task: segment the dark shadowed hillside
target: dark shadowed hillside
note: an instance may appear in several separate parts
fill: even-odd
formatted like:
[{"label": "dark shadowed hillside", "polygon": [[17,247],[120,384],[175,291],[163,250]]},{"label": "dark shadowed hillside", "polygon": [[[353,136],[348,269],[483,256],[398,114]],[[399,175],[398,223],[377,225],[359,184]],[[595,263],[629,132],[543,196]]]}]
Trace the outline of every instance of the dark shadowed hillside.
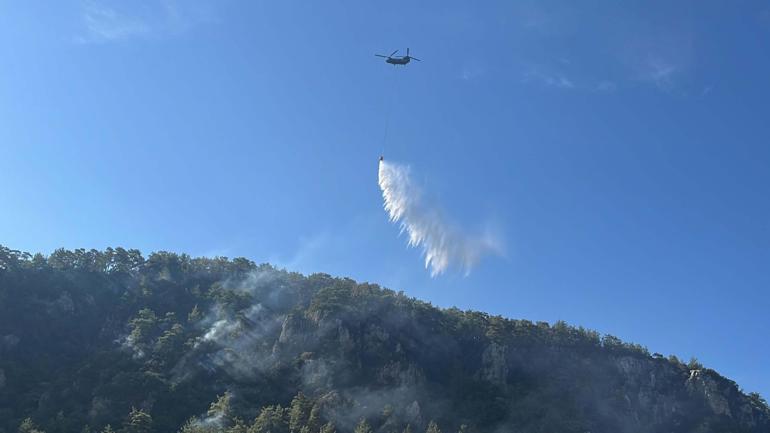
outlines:
[{"label": "dark shadowed hillside", "polygon": [[162,252],[144,258],[137,250],[57,251],[48,258],[0,248],[0,432],[76,432],[251,432],[258,433],[439,432],[770,432],[770,410],[758,394],[745,395],[733,382],[698,364],[649,354],[645,348],[559,322],[552,324],[507,319],[478,312],[434,308],[429,304],[377,286],[318,273],[307,277],[240,259],[198,259]]}]

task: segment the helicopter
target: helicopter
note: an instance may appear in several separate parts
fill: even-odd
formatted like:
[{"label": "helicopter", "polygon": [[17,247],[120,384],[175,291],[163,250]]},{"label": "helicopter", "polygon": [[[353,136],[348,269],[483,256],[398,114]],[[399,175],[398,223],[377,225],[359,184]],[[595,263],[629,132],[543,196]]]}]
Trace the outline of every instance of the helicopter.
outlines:
[{"label": "helicopter", "polygon": [[414,57],[410,56],[409,52],[409,48],[407,48],[406,56],[394,56],[398,51],[397,49],[389,55],[385,55],[375,54],[375,56],[385,58],[387,63],[394,65],[404,65],[409,64],[410,60],[414,60],[421,61],[421,60]]}]

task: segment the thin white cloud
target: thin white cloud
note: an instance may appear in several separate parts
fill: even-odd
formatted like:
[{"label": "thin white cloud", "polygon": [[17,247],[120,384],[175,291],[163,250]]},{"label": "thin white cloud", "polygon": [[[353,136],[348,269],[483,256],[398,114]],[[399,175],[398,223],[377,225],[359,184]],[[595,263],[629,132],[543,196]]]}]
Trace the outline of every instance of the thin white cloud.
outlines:
[{"label": "thin white cloud", "polygon": [[642,80],[651,82],[661,89],[668,89],[673,86],[675,77],[680,71],[679,66],[672,62],[657,56],[649,56],[646,61],[642,63],[640,70],[640,77]]},{"label": "thin white cloud", "polygon": [[110,41],[148,35],[150,32],[150,28],[148,24],[137,19],[127,16],[104,4],[100,4],[96,2],[85,2],[82,8],[82,17],[86,32],[86,36],[80,37],[79,41],[84,42]]},{"label": "thin white cloud", "polygon": [[[698,27],[686,18],[675,21],[646,17],[633,8],[606,8],[614,14],[611,20],[602,19],[594,13],[565,4],[558,5],[535,0],[522,0],[511,6],[512,28],[520,33],[513,53],[524,65],[522,82],[560,89],[571,89],[607,93],[632,84],[642,84],[656,90],[680,93],[696,93],[703,84],[693,82],[696,77],[692,73],[697,64]],[[687,92],[694,87],[699,88],[694,92]]]},{"label": "thin white cloud", "polygon": [[83,26],[82,33],[75,37],[75,41],[79,43],[103,43],[141,38],[156,37],[178,34],[185,31],[199,23],[213,20],[212,10],[208,1],[196,2],[181,2],[174,0],[156,0],[145,2],[120,2],[112,0],[84,0],[81,4],[81,18]]},{"label": "thin white cloud", "polygon": [[690,72],[695,64],[695,49],[696,33],[685,25],[680,28],[651,28],[638,24],[639,29],[628,41],[617,47],[619,60],[627,69],[631,80],[652,85],[658,89],[667,92],[674,91],[679,92],[685,90],[692,85]]},{"label": "thin white cloud", "polygon": [[563,89],[573,89],[576,87],[574,82],[564,75],[564,74],[556,72],[547,72],[539,67],[532,66],[525,71],[523,75],[523,81],[528,83],[529,82],[539,83],[548,87]]}]

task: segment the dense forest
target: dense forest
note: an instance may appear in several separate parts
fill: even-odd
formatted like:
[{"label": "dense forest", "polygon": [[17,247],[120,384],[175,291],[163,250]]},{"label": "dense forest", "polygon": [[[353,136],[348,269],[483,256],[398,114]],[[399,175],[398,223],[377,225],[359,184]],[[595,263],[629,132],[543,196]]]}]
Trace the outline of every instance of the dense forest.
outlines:
[{"label": "dense forest", "polygon": [[186,432],[313,433],[490,432],[770,432],[770,409],[759,394],[744,394],[735,383],[698,363],[649,353],[646,348],[562,322],[552,324],[508,319],[479,312],[443,309],[372,284],[321,274],[305,276],[243,259],[197,258],[165,252],[154,253],[145,258],[138,250],[58,250],[46,257],[0,247],[0,433],[31,432]]}]

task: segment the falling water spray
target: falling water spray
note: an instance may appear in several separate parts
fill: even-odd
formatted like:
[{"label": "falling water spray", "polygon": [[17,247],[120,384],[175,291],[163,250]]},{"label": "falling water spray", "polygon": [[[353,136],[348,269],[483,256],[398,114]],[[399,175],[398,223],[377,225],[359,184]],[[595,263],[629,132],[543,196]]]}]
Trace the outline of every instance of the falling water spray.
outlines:
[{"label": "falling water spray", "polygon": [[498,243],[493,235],[471,236],[445,221],[438,209],[425,204],[420,190],[411,180],[409,167],[380,159],[379,166],[379,185],[382,191],[384,206],[391,222],[399,224],[402,232],[407,234],[409,246],[422,249],[425,265],[433,277],[441,274],[451,267],[458,267],[467,275],[484,254],[500,252]]}]

